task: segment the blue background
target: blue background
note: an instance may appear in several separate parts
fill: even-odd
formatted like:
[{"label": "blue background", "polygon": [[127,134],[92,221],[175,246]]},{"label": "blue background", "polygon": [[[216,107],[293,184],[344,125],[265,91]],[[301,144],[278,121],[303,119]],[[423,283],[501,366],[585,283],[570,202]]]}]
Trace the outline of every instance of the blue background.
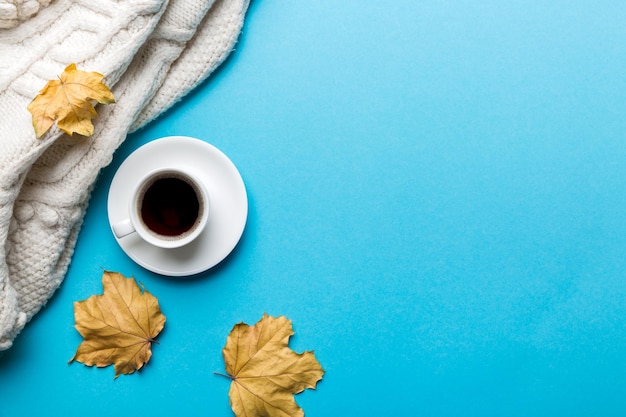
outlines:
[{"label": "blue background", "polygon": [[[327,373],[316,389],[295,397],[307,416],[626,416],[626,128],[626,3],[622,1],[506,0],[459,1],[253,0],[237,49],[215,75],[150,126],[129,137],[99,179],[67,278],[50,302],[0,358],[0,416],[76,415],[231,416],[228,397],[229,381],[212,373],[224,371],[221,349],[232,326],[239,321],[254,324],[265,313],[290,317],[296,333],[291,344],[295,351],[314,350]],[[240,244],[221,265],[193,279],[171,279],[147,272],[126,258],[109,231],[106,209],[108,187],[117,167],[136,147],[166,135],[193,135],[215,145],[230,157],[243,175],[249,198],[249,219]],[[149,364],[137,374],[113,379],[114,371],[66,363],[82,340],[73,327],[73,302],[100,293],[102,268],[133,275],[158,297],[168,321]]]}]

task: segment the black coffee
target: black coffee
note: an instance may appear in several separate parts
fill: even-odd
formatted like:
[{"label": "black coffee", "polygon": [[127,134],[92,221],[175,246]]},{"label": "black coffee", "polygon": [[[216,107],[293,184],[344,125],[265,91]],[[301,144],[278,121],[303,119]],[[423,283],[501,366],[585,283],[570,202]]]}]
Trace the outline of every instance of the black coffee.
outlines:
[{"label": "black coffee", "polygon": [[158,178],[149,185],[143,196],[140,211],[141,217],[146,226],[153,232],[160,235],[173,237],[181,235],[188,231],[195,225],[200,213],[200,203],[196,192],[190,184],[182,179],[174,177]]}]

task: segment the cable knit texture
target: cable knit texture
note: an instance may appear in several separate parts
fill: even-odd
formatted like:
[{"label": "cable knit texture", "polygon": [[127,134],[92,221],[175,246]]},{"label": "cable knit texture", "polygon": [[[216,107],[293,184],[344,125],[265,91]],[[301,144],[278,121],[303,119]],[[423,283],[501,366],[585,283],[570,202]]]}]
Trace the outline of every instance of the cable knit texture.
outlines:
[{"label": "cable knit texture", "polygon": [[0,29],[9,29],[17,26],[21,22],[28,19],[39,11],[40,9],[49,5],[52,0],[0,0]]},{"label": "cable knit texture", "polygon": [[[0,44],[4,44],[3,38],[12,40],[15,50],[34,51],[28,59],[23,57],[6,68],[0,68],[0,92],[5,84],[7,88],[0,96],[0,121],[6,132],[0,133],[0,241],[5,243],[5,250],[0,252],[0,350],[8,348],[21,329],[41,308],[61,283],[67,271],[93,186],[100,170],[110,162],[114,153],[132,127],[141,126],[168,108],[213,71],[231,51],[239,33],[248,4],[248,0],[170,0],[168,4],[163,0],[104,2],[57,0],[28,20],[20,23],[13,29],[0,32]],[[94,136],[87,138],[64,136],[55,128],[41,140],[35,139],[26,106],[48,79],[53,78],[70,62],[77,62],[79,68],[103,72],[116,97],[116,104],[98,108]],[[8,56],[0,46],[1,59]],[[56,23],[58,19],[69,19],[63,24]],[[12,99],[12,106],[7,106],[7,97]],[[40,48],[44,39],[48,47]],[[70,19],[65,16],[72,11]]]}]

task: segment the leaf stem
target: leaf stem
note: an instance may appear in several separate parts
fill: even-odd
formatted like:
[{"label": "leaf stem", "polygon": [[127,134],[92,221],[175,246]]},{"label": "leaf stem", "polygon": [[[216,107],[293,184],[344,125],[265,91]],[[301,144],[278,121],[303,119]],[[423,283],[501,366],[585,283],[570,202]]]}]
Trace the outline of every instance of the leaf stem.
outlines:
[{"label": "leaf stem", "polygon": [[235,378],[229,375],[223,374],[218,372],[214,372],[215,375],[221,376],[232,380],[235,379]]}]

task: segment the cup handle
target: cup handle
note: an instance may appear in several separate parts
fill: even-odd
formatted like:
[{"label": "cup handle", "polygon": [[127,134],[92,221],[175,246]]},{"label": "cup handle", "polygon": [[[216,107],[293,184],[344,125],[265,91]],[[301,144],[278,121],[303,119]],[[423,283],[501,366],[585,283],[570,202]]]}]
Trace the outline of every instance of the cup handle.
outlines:
[{"label": "cup handle", "polygon": [[113,225],[112,226],[113,231],[115,235],[117,238],[121,238],[135,232],[135,229],[132,224],[130,220],[131,219],[126,219]]}]

